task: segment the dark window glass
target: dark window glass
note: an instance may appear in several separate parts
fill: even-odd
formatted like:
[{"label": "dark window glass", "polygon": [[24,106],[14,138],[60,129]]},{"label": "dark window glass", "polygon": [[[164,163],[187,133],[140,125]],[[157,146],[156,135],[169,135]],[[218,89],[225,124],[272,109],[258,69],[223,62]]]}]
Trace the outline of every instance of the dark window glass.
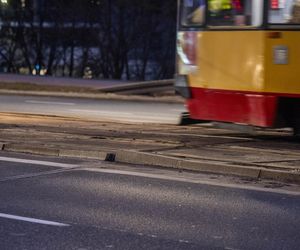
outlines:
[{"label": "dark window glass", "polygon": [[181,24],[185,26],[198,26],[203,24],[205,20],[205,1],[203,0],[182,0],[181,3]]},{"label": "dark window glass", "polygon": [[208,23],[211,26],[239,26],[237,27],[246,26],[250,26],[257,27],[261,25],[263,18],[262,19],[263,13],[263,0],[208,0],[208,14],[209,18]]},{"label": "dark window glass", "polygon": [[300,24],[300,0],[271,0],[269,6],[269,22],[272,24]]}]

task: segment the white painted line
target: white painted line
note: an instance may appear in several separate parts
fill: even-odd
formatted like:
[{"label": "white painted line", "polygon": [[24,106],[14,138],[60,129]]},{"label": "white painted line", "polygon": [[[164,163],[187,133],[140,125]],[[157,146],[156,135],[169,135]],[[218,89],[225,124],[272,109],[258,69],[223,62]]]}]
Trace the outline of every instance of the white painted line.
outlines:
[{"label": "white painted line", "polygon": [[73,106],[77,104],[74,103],[58,102],[54,102],[40,101],[30,100],[26,100],[25,103],[39,104],[56,105],[62,105]]},{"label": "white painted line", "polygon": [[171,114],[163,114],[159,115],[158,113],[148,113],[142,114],[131,112],[132,113],[127,112],[117,111],[107,111],[97,110],[77,109],[71,109],[68,111],[75,112],[79,112],[92,113],[96,115],[104,115],[105,117],[112,118],[117,117],[115,118],[126,119],[126,118],[132,121],[136,121],[143,122],[143,120],[151,121],[156,122],[162,120],[166,121],[170,121],[175,119],[179,119],[179,116]]},{"label": "white painted line", "polygon": [[300,191],[293,191],[276,188],[268,189],[270,188],[257,187],[245,184],[239,184],[221,183],[217,180],[211,180],[191,179],[183,177],[177,177],[158,174],[152,174],[140,172],[122,170],[112,169],[85,168],[87,171],[100,172],[102,173],[115,174],[130,176],[144,177],[148,178],[166,180],[176,181],[181,182],[198,184],[214,186],[221,187],[237,189],[257,191],[271,193],[285,194],[290,195],[300,196]]},{"label": "white painted line", "polygon": [[97,110],[81,109],[70,109],[70,111],[75,112],[82,112],[93,113],[100,114],[115,115],[128,116],[133,115],[133,113],[118,111],[111,111]]},{"label": "white painted line", "polygon": [[98,110],[78,109],[70,109],[71,112],[81,112],[93,114],[97,115],[102,116],[105,118],[115,119],[124,121],[139,122],[141,123],[146,122],[154,122],[152,123],[159,122],[174,122],[178,123],[179,116],[175,114],[176,115],[158,114],[146,114],[148,113],[142,114],[131,112],[133,113],[131,113],[119,111],[108,111]]},{"label": "white painted line", "polygon": [[186,109],[182,108],[183,109],[171,109],[172,111],[179,112],[186,112]]},{"label": "white painted line", "polygon": [[0,217],[9,219],[23,221],[33,223],[41,224],[45,225],[58,226],[62,227],[65,226],[71,226],[68,224],[61,223],[50,221],[37,219],[26,217],[19,216],[13,215],[8,214],[0,213]]},{"label": "white painted line", "polygon": [[24,159],[14,158],[4,157],[0,157],[0,161],[10,162],[21,163],[37,165],[48,166],[64,168],[70,168],[77,167],[77,165],[71,164],[60,163],[54,162],[44,161],[32,160]]}]

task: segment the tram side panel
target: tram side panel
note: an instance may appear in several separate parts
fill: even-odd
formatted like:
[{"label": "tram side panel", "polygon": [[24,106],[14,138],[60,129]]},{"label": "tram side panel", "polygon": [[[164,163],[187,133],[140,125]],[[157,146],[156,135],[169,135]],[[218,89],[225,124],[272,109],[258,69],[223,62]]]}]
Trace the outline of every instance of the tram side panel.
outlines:
[{"label": "tram side panel", "polygon": [[272,127],[276,118],[277,98],[273,95],[265,94],[265,31],[250,31],[214,31],[198,32],[196,49],[198,70],[189,74],[188,79],[191,90],[192,96],[187,102],[192,118],[198,119],[240,123],[266,127]]}]

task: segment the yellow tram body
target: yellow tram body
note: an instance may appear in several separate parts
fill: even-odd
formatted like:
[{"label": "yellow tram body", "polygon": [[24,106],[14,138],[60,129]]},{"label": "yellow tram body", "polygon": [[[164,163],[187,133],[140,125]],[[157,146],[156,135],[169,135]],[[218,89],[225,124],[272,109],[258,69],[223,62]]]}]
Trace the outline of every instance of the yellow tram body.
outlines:
[{"label": "yellow tram body", "polygon": [[[210,1],[200,0],[179,0],[180,9],[178,38],[177,45],[177,72],[178,76],[174,87],[187,98],[187,106],[192,118],[197,119],[239,123],[264,127],[279,127],[288,126],[300,129],[300,23],[285,23],[286,14],[281,14],[281,23],[277,25],[279,13],[288,12],[292,13],[293,1],[299,1],[299,14],[300,12],[300,0],[287,0],[284,5],[280,2],[275,6],[276,1],[249,0],[237,1],[214,0]],[[191,8],[191,2],[199,4],[203,13],[199,26],[191,24],[182,23],[183,17],[189,15],[182,12],[183,5],[185,9]],[[208,9],[217,6],[218,1],[221,7],[226,3],[226,10],[218,11]],[[249,19],[249,13],[254,16]],[[261,17],[256,13],[261,12]],[[269,17],[269,11],[273,16]],[[215,18],[214,22],[209,20]],[[226,22],[224,27],[222,21]],[[244,26],[239,24],[245,22]]]},{"label": "yellow tram body", "polygon": [[[231,90],[275,93],[300,94],[300,32],[286,31],[281,31],[277,33],[280,38],[271,38],[274,32],[270,31],[211,31],[209,32],[201,32],[197,33],[197,65],[199,69],[193,73],[189,74],[191,87],[199,87],[220,90]],[[273,46],[287,45],[290,52],[288,65],[275,65],[273,62]]]}]

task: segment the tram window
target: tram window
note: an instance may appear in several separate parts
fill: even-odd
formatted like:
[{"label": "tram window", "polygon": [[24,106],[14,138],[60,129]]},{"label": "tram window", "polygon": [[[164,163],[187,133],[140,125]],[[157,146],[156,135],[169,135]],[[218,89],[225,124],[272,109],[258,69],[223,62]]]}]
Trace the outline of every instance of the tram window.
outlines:
[{"label": "tram window", "polygon": [[286,1],[280,0],[272,0],[271,2],[270,0],[269,15],[269,22],[272,24],[300,24],[300,0],[284,0]]},{"label": "tram window", "polygon": [[182,0],[181,5],[181,24],[184,26],[198,26],[203,25],[203,24],[205,20],[205,0]]},{"label": "tram window", "polygon": [[238,27],[247,26],[257,27],[262,24],[263,6],[263,0],[208,0],[208,18],[209,16],[208,24],[211,26],[234,26]]}]

